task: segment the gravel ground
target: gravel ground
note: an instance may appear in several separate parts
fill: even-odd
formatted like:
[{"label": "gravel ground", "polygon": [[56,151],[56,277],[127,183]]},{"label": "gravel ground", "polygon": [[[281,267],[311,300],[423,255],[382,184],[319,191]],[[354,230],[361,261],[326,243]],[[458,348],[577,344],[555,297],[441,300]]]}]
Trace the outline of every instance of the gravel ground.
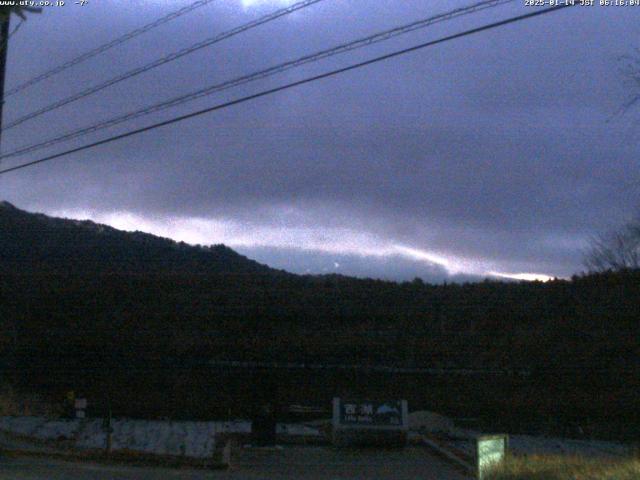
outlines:
[{"label": "gravel ground", "polygon": [[[249,433],[251,429],[250,421],[242,420],[225,422],[179,421],[154,421],[127,419],[113,419],[112,424],[112,451],[127,450],[153,454],[185,456],[195,458],[209,458],[214,451],[216,433]],[[62,440],[79,449],[103,449],[106,444],[106,435],[102,427],[102,419],[98,418],[85,420],[69,419],[54,420],[41,417],[0,417],[0,431],[12,433],[39,440]],[[302,436],[321,436],[318,430],[304,425],[278,424],[278,433]]]},{"label": "gravel ground", "polygon": [[[36,459],[0,459],[0,479],[56,480],[61,479],[154,479],[158,478],[199,479],[339,480],[366,479],[422,479],[461,480],[468,477],[424,447],[416,446],[394,451],[368,450],[346,451],[323,447],[306,446],[269,449],[245,449],[233,459],[231,471],[223,472],[176,470],[107,466]],[[168,422],[121,419],[113,421],[113,450],[123,449],[149,453],[176,455],[195,458],[209,458],[213,452],[215,434],[222,432],[250,432],[250,425],[247,421],[225,422]],[[79,420],[52,420],[39,417],[0,417],[0,447],[12,449],[45,451],[54,448],[53,444],[36,444],[14,434],[39,440],[64,440],[53,443],[76,448],[102,448],[105,441],[100,419]],[[621,456],[628,453],[628,446],[611,442],[585,441],[537,436],[511,435],[510,450],[517,454],[551,453],[588,456]],[[422,415],[415,418],[422,430],[432,426],[439,436],[462,453],[473,457],[474,445],[473,439],[479,432],[457,428],[432,415]],[[300,436],[319,437],[319,428],[302,425],[281,425],[277,426],[279,433]],[[2,434],[3,429],[15,435]]]}]

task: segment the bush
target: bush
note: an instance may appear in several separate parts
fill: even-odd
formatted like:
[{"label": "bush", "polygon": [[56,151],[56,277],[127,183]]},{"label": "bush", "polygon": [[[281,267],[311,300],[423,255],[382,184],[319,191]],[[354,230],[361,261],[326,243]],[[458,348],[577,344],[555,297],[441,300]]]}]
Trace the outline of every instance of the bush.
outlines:
[{"label": "bush", "polygon": [[640,478],[640,459],[587,459],[579,457],[555,456],[527,456],[523,457],[512,457],[507,460],[504,465],[487,475],[486,480],[636,480]]}]

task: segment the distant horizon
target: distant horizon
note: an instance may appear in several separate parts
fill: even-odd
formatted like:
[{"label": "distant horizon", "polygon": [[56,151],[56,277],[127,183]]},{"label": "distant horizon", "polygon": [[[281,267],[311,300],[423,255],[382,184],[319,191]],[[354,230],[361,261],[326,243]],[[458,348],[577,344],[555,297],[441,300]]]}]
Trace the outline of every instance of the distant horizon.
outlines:
[{"label": "distant horizon", "polygon": [[[251,259],[274,269],[281,270],[296,274],[325,275],[335,274],[358,278],[368,278],[399,282],[411,281],[419,278],[426,283],[432,284],[478,282],[488,279],[492,280],[521,281],[547,281],[555,279],[567,279],[567,277],[557,277],[529,278],[514,274],[510,276],[491,272],[485,276],[460,273],[452,274],[441,280],[431,278],[427,275],[420,275],[419,264],[415,268],[414,275],[403,276],[399,274],[393,275],[393,271],[399,271],[393,264],[404,262],[406,269],[411,260],[398,253],[394,255],[388,255],[381,259],[379,255],[353,254],[349,255],[317,251],[318,259],[315,271],[303,264],[308,258],[309,252],[290,248],[238,246],[215,240],[207,241],[191,241],[179,234],[173,235],[165,229],[160,228],[154,231],[147,223],[122,225],[117,222],[99,221],[87,215],[69,215],[64,212],[51,214],[44,211],[29,211],[10,202],[0,200],[0,205],[4,203],[31,214],[42,214],[54,218],[81,221],[87,220],[99,225],[105,225],[120,231],[132,233],[136,231],[194,246],[208,247],[218,245],[223,245]],[[280,262],[270,263],[262,259],[278,259],[278,255],[290,259],[282,258]],[[298,268],[285,268],[292,263],[291,257],[300,264]],[[345,264],[349,266],[352,273],[339,269]],[[332,263],[327,267],[322,266],[323,261]],[[357,271],[366,272],[368,267],[372,274],[361,273]],[[376,267],[380,273],[377,277],[374,272]]]}]

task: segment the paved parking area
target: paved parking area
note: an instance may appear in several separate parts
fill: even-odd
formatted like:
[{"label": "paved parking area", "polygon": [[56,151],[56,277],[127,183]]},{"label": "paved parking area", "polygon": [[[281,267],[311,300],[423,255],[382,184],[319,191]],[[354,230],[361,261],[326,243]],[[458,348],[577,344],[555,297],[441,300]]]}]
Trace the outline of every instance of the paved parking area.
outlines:
[{"label": "paved parking area", "polygon": [[260,478],[281,479],[328,480],[383,479],[412,480],[461,480],[469,478],[422,446],[395,450],[366,449],[350,450],[337,450],[330,447],[295,447],[273,451],[245,450],[233,464],[233,470],[244,476],[238,478],[256,479]]},{"label": "paved parking area", "polygon": [[0,480],[132,480],[136,479],[155,480],[167,479],[186,480],[366,480],[386,479],[403,480],[468,480],[469,478],[422,447],[411,447],[401,450],[367,450],[339,451],[324,447],[290,447],[279,450],[244,450],[235,460],[231,469],[227,471],[218,471],[130,467],[66,462],[24,458],[16,459],[0,459]]}]

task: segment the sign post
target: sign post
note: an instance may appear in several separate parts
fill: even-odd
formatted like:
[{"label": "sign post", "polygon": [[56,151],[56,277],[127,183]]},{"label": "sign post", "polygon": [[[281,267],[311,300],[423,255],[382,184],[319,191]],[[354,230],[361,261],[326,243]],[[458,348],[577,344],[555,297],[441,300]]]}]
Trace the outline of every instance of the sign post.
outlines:
[{"label": "sign post", "polygon": [[87,403],[87,399],[85,398],[75,398],[74,402],[75,416],[76,418],[80,419],[84,419],[86,416]]},{"label": "sign post", "polygon": [[477,467],[477,476],[478,480],[483,480],[487,472],[504,462],[508,448],[508,435],[488,435],[478,437],[476,443]]},{"label": "sign post", "polygon": [[379,401],[363,400],[345,400],[338,398],[333,398],[333,443],[338,446],[351,445],[369,445],[402,446],[406,445],[408,432],[408,408],[406,400]]}]

